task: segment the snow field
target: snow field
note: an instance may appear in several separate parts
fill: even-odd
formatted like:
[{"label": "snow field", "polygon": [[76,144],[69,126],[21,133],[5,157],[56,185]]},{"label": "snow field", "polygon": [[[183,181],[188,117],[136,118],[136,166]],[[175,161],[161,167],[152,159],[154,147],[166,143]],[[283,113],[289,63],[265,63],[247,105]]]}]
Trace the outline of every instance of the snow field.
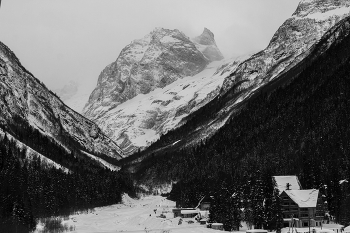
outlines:
[{"label": "snow field", "polygon": [[[151,196],[143,197],[137,200],[133,199],[124,194],[123,199],[123,203],[104,207],[96,208],[94,210],[87,213],[82,213],[69,216],[69,219],[62,221],[62,225],[66,225],[74,229],[73,233],[98,233],[121,232],[129,232],[170,233],[203,233],[216,232],[216,231],[198,223],[189,224],[188,221],[194,219],[183,219],[182,224],[178,225],[180,217],[174,218],[173,215],[172,210],[175,206],[174,202],[167,200],[163,197],[159,196]],[[44,226],[38,225],[37,230],[33,233],[40,233]],[[165,218],[158,217],[162,214],[163,214],[167,217]]]}]

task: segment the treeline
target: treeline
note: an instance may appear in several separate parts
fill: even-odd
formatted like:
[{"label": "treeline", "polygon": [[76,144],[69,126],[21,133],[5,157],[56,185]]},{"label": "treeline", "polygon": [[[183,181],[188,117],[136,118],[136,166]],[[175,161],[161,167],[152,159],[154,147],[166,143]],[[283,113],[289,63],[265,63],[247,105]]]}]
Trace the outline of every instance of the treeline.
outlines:
[{"label": "treeline", "polygon": [[[163,154],[154,153],[138,164],[137,178],[142,182],[151,184],[178,181],[170,194],[172,199],[194,206],[203,195],[220,195],[220,187],[230,187],[228,193],[237,193],[252,192],[244,197],[251,201],[253,193],[258,193],[260,199],[266,199],[267,193],[257,191],[260,185],[257,181],[261,181],[266,174],[275,175],[297,175],[304,189],[316,188],[322,191],[326,197],[330,214],[334,216],[336,221],[346,225],[350,225],[350,155],[350,36],[345,33],[343,37],[338,38],[324,53],[313,60],[299,73],[289,78],[287,82],[276,89],[262,92],[249,101],[214,135],[209,139],[197,146],[178,150],[170,150]],[[207,118],[212,111],[201,111],[203,118]],[[181,134],[176,130],[171,133],[173,137],[181,138]],[[248,209],[253,202],[244,204],[243,208]],[[259,211],[252,209],[252,214],[256,216]],[[248,191],[240,191],[248,184]],[[265,225],[268,218],[264,216]]]},{"label": "treeline", "polygon": [[114,204],[120,202],[122,193],[128,193],[135,196],[135,190],[130,175],[125,172],[114,172],[104,168],[89,159],[79,157],[64,150],[55,151],[56,147],[53,147],[53,143],[45,144],[46,142],[41,134],[35,135],[31,136],[42,147],[41,151],[50,158],[64,166],[69,167],[69,172],[54,168],[50,165],[41,162],[40,158],[36,156],[29,160],[26,155],[26,149],[19,149],[15,141],[9,139],[6,134],[4,138],[0,136],[0,232],[28,232],[36,227],[36,218],[57,215],[68,215],[80,210],[86,210],[93,207]]}]

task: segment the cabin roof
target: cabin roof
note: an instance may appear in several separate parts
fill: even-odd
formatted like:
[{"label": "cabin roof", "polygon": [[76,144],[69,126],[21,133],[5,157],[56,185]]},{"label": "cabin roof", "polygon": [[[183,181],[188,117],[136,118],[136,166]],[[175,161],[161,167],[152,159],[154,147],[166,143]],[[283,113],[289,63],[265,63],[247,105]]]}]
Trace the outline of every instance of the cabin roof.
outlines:
[{"label": "cabin roof", "polygon": [[194,209],[188,209],[186,210],[181,210],[181,214],[197,214],[198,212],[198,210]]},{"label": "cabin roof", "polygon": [[317,203],[318,196],[319,194],[319,190],[313,189],[309,189],[307,190],[286,190],[282,191],[285,192],[299,207],[304,208],[312,207],[316,207]]},{"label": "cabin roof", "polygon": [[276,183],[278,190],[279,188],[280,193],[285,190],[287,189],[286,183],[287,184],[288,182],[291,186],[290,187],[291,190],[299,190],[301,189],[301,185],[297,177],[298,176],[273,176],[274,179]]}]

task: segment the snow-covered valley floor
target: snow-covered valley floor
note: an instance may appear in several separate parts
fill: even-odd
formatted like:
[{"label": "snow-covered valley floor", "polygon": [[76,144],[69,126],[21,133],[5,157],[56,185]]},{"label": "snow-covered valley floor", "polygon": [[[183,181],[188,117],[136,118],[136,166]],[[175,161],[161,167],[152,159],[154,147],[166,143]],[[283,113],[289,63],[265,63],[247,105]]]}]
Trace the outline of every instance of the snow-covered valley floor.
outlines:
[{"label": "snow-covered valley floor", "polygon": [[[134,233],[146,232],[151,233],[210,233],[221,232],[206,227],[206,225],[201,225],[193,219],[187,218],[183,218],[181,224],[179,225],[180,217],[174,218],[172,210],[175,206],[175,202],[167,200],[165,197],[157,196],[148,196],[137,199],[133,199],[124,194],[122,204],[117,204],[109,206],[100,207],[88,212],[72,215],[62,221],[62,225],[67,226],[68,232],[75,233],[109,233],[113,232]],[[309,228],[298,228],[293,231],[289,228],[283,228],[282,233],[294,232],[305,233],[309,233]],[[327,223],[323,228],[311,228],[311,230],[315,229],[317,233],[332,233],[336,232],[326,228]],[[247,229],[246,224],[242,224],[240,231],[236,231],[233,233],[245,233]],[[37,230],[33,233],[43,233],[43,226],[38,223]],[[159,217],[164,214],[165,218]],[[193,223],[189,223],[189,221],[193,221]]]},{"label": "snow-covered valley floor", "polygon": [[[183,219],[182,224],[178,225],[180,219],[179,217],[175,218],[173,216],[172,210],[175,206],[174,202],[167,200],[163,197],[159,196],[149,196],[141,198],[137,200],[132,199],[125,195],[123,199],[123,204],[118,204],[104,207],[96,208],[91,212],[71,215],[68,220],[61,221],[63,225],[72,226],[75,230],[70,232],[81,233],[133,232],[166,233],[200,233],[217,232],[216,230],[210,229],[205,226],[198,223],[193,219]],[[41,232],[40,228],[42,228],[39,224],[35,233]],[[160,218],[161,214],[165,215],[166,218]],[[190,220],[194,221],[194,223],[188,224]]]}]

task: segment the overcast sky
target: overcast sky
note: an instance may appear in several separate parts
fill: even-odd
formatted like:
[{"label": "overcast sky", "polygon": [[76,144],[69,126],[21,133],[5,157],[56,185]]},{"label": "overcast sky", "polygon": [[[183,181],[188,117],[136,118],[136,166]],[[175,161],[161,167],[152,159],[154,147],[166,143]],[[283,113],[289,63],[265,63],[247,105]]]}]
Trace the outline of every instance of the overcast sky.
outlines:
[{"label": "overcast sky", "polygon": [[129,44],[132,40],[141,38],[157,27],[161,27],[169,29],[178,29],[190,37],[199,36],[205,26],[213,32],[218,46],[226,58],[244,54],[265,48],[276,30],[295,10],[300,0],[2,0],[0,12],[0,40],[12,49],[25,67],[51,89],[60,88],[71,80],[87,85],[93,88],[96,84],[98,76],[105,66],[116,60],[122,48]]}]

